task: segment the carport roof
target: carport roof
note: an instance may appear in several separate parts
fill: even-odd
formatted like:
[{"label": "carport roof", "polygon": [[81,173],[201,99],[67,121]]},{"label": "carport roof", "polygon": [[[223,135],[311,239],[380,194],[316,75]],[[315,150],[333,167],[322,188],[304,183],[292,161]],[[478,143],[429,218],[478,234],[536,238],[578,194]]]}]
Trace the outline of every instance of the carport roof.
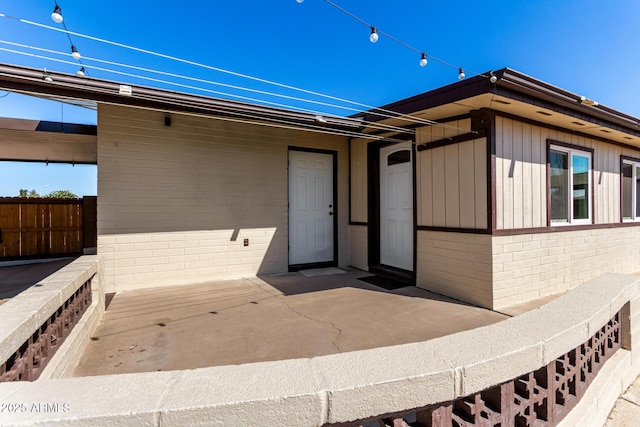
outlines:
[{"label": "carport roof", "polygon": [[47,132],[53,132],[70,134],[91,135],[97,135],[97,127],[94,125],[68,123],[26,119],[8,118],[0,117],[0,129],[24,131]]}]

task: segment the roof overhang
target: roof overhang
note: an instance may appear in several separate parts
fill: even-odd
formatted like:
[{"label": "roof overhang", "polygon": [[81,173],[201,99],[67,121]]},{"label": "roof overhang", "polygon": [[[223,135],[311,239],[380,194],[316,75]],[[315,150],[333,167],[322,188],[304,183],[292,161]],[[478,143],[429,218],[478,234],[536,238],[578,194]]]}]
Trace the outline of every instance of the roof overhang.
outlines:
[{"label": "roof overhang", "polygon": [[0,117],[0,129],[9,130],[45,132],[51,132],[71,134],[90,135],[97,135],[97,126],[92,125],[68,123],[26,119],[8,118]]},{"label": "roof overhang", "polygon": [[44,81],[43,70],[13,65],[0,64],[0,88],[6,90],[92,108],[101,103],[138,107],[170,112],[181,112],[216,117],[231,117],[257,123],[275,123],[287,125],[304,130],[332,130],[350,132],[357,132],[362,128],[361,119],[306,113],[246,103],[172,91],[93,78],[81,77],[70,74],[46,71],[53,81]]},{"label": "roof overhang", "polygon": [[[469,114],[473,110],[488,109],[499,113],[517,116],[536,122],[542,123],[624,144],[640,147],[640,119],[596,103],[591,105],[579,95],[572,93],[513,70],[506,68],[493,73],[497,78],[496,83],[491,83],[487,77],[489,73],[468,79],[380,107],[381,109],[394,111],[398,113],[435,121]],[[382,118],[371,111],[358,115],[367,121],[378,122],[402,126],[403,120]],[[365,132],[376,133],[375,129],[365,129]]]}]

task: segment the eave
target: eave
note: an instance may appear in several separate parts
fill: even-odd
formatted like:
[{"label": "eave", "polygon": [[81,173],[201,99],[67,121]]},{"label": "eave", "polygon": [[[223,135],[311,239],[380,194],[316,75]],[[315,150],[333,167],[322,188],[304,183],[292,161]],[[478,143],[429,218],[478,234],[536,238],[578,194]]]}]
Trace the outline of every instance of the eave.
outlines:
[{"label": "eave", "polygon": [[[43,70],[6,64],[0,64],[0,89],[75,103],[81,102],[104,103],[145,108],[170,112],[182,112],[217,117],[231,117],[252,122],[285,124],[304,129],[318,129],[357,132],[362,128],[360,119],[331,116],[318,116],[314,114],[269,107],[253,104],[172,91],[100,79],[90,78],[50,71],[46,72],[54,81],[48,82],[43,79]],[[121,94],[122,85],[131,87],[131,95]]]},{"label": "eave", "polygon": [[[618,134],[617,142],[640,146],[640,119],[602,105],[584,105],[581,96],[559,88],[511,69],[506,68],[493,73],[498,78],[495,84],[491,83],[487,77],[489,73],[471,78],[380,107],[380,109],[393,111],[402,115],[410,115],[437,121],[446,117],[467,114],[474,109],[487,108],[509,114],[522,114],[526,112],[524,117],[531,120],[546,121],[537,112],[564,116],[565,127],[570,131],[583,132],[589,128],[594,136],[606,137],[602,133],[598,135],[595,129],[604,132],[610,130]],[[382,118],[371,111],[356,115],[367,121],[381,121],[401,126],[401,122]],[[564,126],[556,122],[555,126]]]}]

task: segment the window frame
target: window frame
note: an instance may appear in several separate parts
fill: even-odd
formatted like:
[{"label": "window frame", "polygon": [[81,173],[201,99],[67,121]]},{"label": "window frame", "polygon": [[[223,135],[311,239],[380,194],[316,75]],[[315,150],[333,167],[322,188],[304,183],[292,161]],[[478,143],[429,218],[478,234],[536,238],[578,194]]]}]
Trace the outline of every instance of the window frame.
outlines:
[{"label": "window frame", "polygon": [[[629,223],[640,222],[640,215],[635,215],[631,218],[626,218],[624,215],[624,183],[623,168],[624,164],[632,166],[633,175],[632,176],[633,181],[639,178],[637,172],[640,167],[640,159],[622,155],[620,161],[620,221],[622,222]],[[631,202],[632,212],[638,213],[636,207],[637,199],[638,195],[636,186],[632,184],[632,197]]]},{"label": "window frame", "polygon": [[[547,214],[547,223],[549,227],[562,227],[580,225],[590,225],[594,224],[594,196],[593,179],[594,149],[589,147],[585,147],[552,140],[547,140],[547,201],[548,205]],[[551,183],[551,161],[550,159],[552,151],[559,152],[567,154],[568,159],[567,180],[567,203],[568,217],[566,221],[562,220],[553,220],[551,217],[552,210]],[[574,188],[573,159],[574,155],[588,159],[587,170],[587,187],[585,195],[588,201],[587,218],[579,219],[574,219]]]}]

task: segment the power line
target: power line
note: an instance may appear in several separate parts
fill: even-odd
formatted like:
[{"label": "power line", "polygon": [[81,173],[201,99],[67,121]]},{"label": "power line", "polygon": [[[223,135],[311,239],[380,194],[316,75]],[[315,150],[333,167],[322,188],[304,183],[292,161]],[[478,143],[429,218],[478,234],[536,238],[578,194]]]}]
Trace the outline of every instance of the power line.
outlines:
[{"label": "power line", "polygon": [[[265,95],[269,95],[304,102],[308,102],[336,108],[345,108],[354,111],[361,111],[352,108],[300,98],[238,86],[217,82],[146,68],[89,57],[85,57],[86,60],[152,73],[214,85],[219,85],[225,87],[253,92]],[[163,80],[154,79],[101,67],[87,65],[87,67],[106,72],[118,74],[136,78],[140,78],[157,82],[210,93],[217,95],[240,99],[245,101],[270,105],[328,117],[341,118],[342,117],[315,110],[270,101],[202,88],[194,86],[171,82]],[[415,131],[410,129],[374,122],[363,121],[362,122],[367,124],[372,128],[394,132],[415,133]],[[68,56],[66,53],[17,43],[4,40],[0,40],[0,43],[64,56]],[[44,59],[67,64],[73,64],[72,62],[43,56],[38,56],[39,59]],[[29,55],[29,54],[10,49],[0,49],[11,53]]]},{"label": "power line", "polygon": [[[299,130],[311,130],[314,132],[330,134],[349,137],[376,140],[383,140],[393,142],[404,142],[406,141],[390,137],[379,136],[356,131],[338,130],[328,130],[326,127],[308,124],[302,126],[298,123],[284,120],[270,118],[268,121],[278,123],[274,127]],[[210,116],[203,114],[199,116],[224,120],[268,126],[272,123],[262,123],[265,117],[245,113],[233,112],[237,115],[251,120],[252,121],[232,120],[226,117]],[[100,67],[92,67],[102,71],[112,72],[135,78],[145,79],[159,83],[176,85],[189,88],[189,86],[148,77],[112,70],[101,69]],[[72,62],[53,58],[45,57],[41,55],[26,53],[0,47],[0,51],[4,51],[62,63],[72,64]],[[189,103],[176,101],[172,101],[174,105],[193,107]],[[215,113],[227,113],[225,111],[210,107],[208,108]],[[97,91],[105,94],[111,93],[105,90]],[[55,82],[52,78],[51,82]],[[194,115],[190,113],[184,113],[188,114]]]},{"label": "power line", "polygon": [[382,108],[306,89],[253,76],[224,69],[181,58],[152,51],[121,43],[76,32],[61,29],[32,21],[14,17],[0,13],[0,17],[18,21],[26,24],[59,32],[65,32],[80,37],[107,44],[174,61],[231,75],[279,87],[329,99],[336,101],[358,106],[368,109],[368,113],[382,117],[387,117],[391,115],[399,120],[428,125],[446,126],[438,122],[409,115],[400,115],[396,112]]}]

